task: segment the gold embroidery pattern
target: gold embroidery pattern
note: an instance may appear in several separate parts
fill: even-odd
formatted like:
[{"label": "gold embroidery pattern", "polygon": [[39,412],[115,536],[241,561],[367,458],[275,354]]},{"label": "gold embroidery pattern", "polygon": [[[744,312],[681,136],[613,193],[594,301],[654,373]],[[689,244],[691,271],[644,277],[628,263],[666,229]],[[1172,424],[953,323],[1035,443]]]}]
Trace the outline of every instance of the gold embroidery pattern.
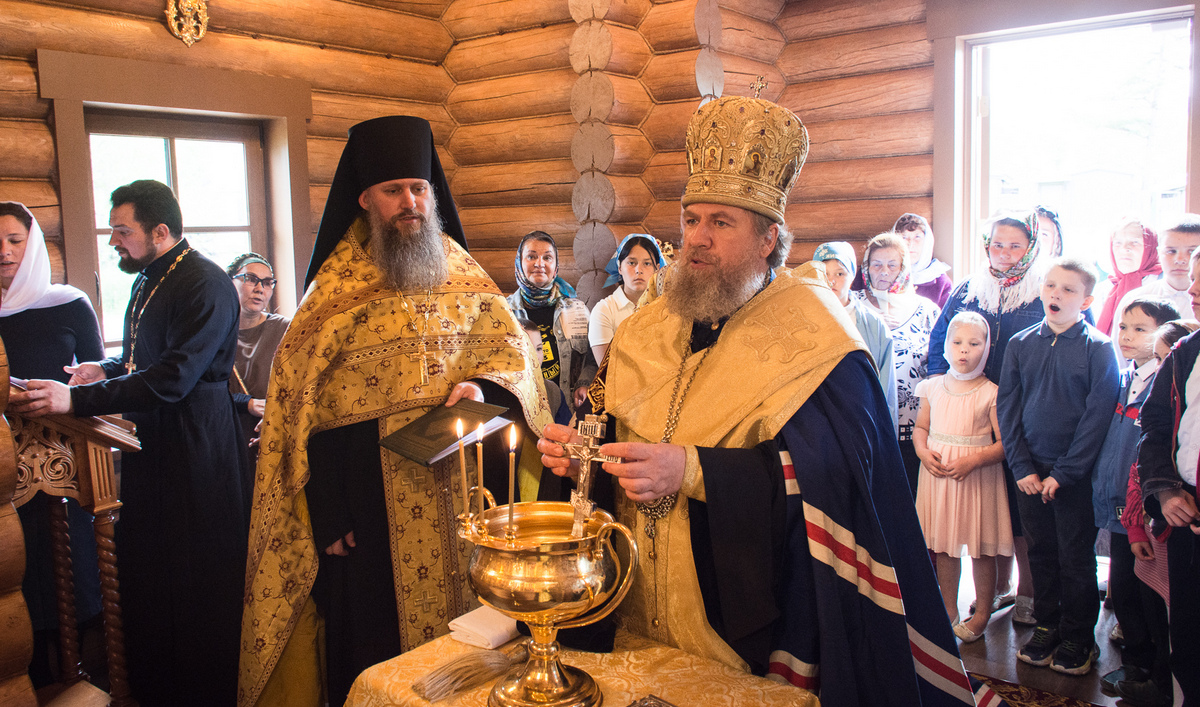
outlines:
[{"label": "gold embroidery pattern", "polygon": [[[281,655],[307,599],[317,571],[317,560],[303,487],[308,478],[307,441],[316,431],[377,418],[392,429],[444,400],[456,382],[470,378],[492,380],[519,398],[529,427],[539,432],[551,420],[544,396],[527,368],[528,342],[496,286],[463,250],[444,237],[451,276],[430,295],[445,326],[436,376],[431,365],[429,385],[420,385],[418,367],[404,355],[417,349],[415,336],[395,293],[381,286],[378,271],[360,244],[365,230],[360,218],[319,271],[282,342],[274,360],[257,470],[248,559],[238,703],[248,707],[257,700]],[[453,590],[429,564],[416,561],[396,575],[398,607],[407,621],[419,609],[419,614],[404,631],[411,646],[414,637],[443,631],[441,618],[461,609],[466,601],[435,596]],[[433,538],[454,532],[421,491],[404,488],[407,470],[391,453],[381,450],[390,516],[397,528],[436,548],[437,559],[448,555]],[[418,578],[424,565],[433,584],[411,584],[407,578],[410,566]],[[393,563],[400,543],[393,541]],[[415,592],[404,591],[405,584],[417,587]]]}]

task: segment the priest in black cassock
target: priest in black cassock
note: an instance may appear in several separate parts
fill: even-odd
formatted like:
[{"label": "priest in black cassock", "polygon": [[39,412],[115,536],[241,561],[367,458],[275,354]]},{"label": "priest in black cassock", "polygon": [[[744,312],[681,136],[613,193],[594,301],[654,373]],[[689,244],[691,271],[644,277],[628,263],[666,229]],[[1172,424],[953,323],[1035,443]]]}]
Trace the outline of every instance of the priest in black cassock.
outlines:
[{"label": "priest in black cassock", "polygon": [[[378,441],[436,407],[467,398],[504,405],[516,424],[539,430],[550,419],[539,372],[529,361],[529,341],[494,282],[466,251],[462,228],[437,155],[429,122],[412,116],[385,116],[352,126],[329,194],[306,280],[307,292],[276,352],[263,424],[255,486],[243,627],[239,705],[306,707],[343,703],[357,675],[364,669],[447,633],[450,621],[479,604],[465,578],[471,544],[457,537],[455,517],[462,511],[464,494],[454,456],[427,467],[381,447]],[[497,490],[507,487],[502,449],[492,464],[485,463],[485,485]]]},{"label": "priest in black cassock", "polygon": [[70,412],[83,416],[118,413],[136,424],[142,451],[124,454],[121,461],[121,512],[116,528],[117,557],[129,677],[133,696],[142,705],[231,705],[235,698],[239,631],[246,550],[250,479],[245,447],[228,386],[237,346],[238,297],[226,272],[182,239],[182,215],[171,188],[152,180],[138,180],[112,192],[111,238],[124,272],[137,273],[125,319],[125,338],[121,356],[67,367],[70,385],[44,380],[29,381],[28,392],[11,397],[16,410],[30,416]]},{"label": "priest in black cassock", "polygon": [[[607,463],[594,485],[597,498],[638,536],[639,561],[633,587],[617,611],[624,627],[662,643],[797,687],[797,704],[913,707],[973,703],[973,691],[958,656],[914,509],[886,403],[864,343],[820,272],[810,264],[792,270],[784,266],[791,243],[783,213],[809,148],[806,130],[792,111],[759,98],[727,97],[708,102],[694,114],[686,134],[689,176],[681,202],[682,250],[666,273],[661,296],[640,307],[617,331],[588,397],[591,408],[611,415],[610,440],[599,452],[624,459]],[[552,424],[538,444],[546,464],[567,475],[572,467],[559,443],[571,440],[571,429]]]}]

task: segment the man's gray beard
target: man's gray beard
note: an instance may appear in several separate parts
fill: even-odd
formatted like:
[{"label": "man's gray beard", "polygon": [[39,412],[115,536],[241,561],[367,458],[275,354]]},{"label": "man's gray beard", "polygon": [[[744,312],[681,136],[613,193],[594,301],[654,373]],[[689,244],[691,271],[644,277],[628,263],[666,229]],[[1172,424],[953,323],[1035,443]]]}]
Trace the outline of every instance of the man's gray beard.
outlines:
[{"label": "man's gray beard", "polygon": [[448,265],[441,238],[442,223],[435,207],[430,216],[421,220],[420,225],[414,228],[398,227],[394,222],[385,222],[377,212],[369,209],[369,219],[371,232],[370,249],[372,259],[382,272],[385,284],[400,291],[412,291],[429,290],[444,283],[448,276]]},{"label": "man's gray beard", "polygon": [[686,251],[679,260],[678,271],[668,280],[664,294],[667,308],[687,321],[714,323],[731,315],[752,298],[761,289],[766,276],[755,271],[756,260],[748,258],[731,265],[718,265],[708,273],[693,270],[689,265],[690,254]]}]

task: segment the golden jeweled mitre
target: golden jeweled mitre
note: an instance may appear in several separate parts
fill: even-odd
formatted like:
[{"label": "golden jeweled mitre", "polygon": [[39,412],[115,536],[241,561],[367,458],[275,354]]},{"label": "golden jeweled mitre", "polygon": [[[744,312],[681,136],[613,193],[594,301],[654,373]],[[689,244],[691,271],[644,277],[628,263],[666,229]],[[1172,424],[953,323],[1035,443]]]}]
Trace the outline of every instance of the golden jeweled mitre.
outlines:
[{"label": "golden jeweled mitre", "polygon": [[686,137],[689,176],[682,199],[684,208],[693,203],[714,203],[745,208],[782,223],[788,195],[798,177],[808,152],[808,134],[800,119],[788,109],[763,99],[732,96],[714,100],[701,106],[690,120]]}]

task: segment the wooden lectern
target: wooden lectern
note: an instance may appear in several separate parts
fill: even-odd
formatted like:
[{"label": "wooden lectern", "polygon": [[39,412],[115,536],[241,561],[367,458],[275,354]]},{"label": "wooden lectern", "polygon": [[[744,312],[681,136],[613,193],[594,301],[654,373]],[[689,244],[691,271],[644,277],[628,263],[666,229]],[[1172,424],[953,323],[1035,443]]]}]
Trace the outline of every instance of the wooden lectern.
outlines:
[{"label": "wooden lectern", "polygon": [[[12,479],[8,466],[15,450],[15,488],[10,509],[21,506],[39,492],[60,498],[71,498],[92,513],[99,565],[101,598],[112,707],[135,707],[128,684],[120,610],[114,534],[115,513],[121,506],[117,493],[112,450],[135,451],[141,449],[132,424],[114,417],[79,418],[69,414],[33,418],[7,413],[14,450],[0,448],[0,502],[5,502],[5,479]],[[50,507],[53,562],[59,621],[62,683],[70,685],[83,679],[74,598],[74,587],[66,505],[53,502]],[[1,410],[6,405],[11,389],[3,390]],[[6,357],[3,374],[7,378]],[[20,593],[19,574],[16,590]],[[29,618],[25,616],[27,634]]]}]

